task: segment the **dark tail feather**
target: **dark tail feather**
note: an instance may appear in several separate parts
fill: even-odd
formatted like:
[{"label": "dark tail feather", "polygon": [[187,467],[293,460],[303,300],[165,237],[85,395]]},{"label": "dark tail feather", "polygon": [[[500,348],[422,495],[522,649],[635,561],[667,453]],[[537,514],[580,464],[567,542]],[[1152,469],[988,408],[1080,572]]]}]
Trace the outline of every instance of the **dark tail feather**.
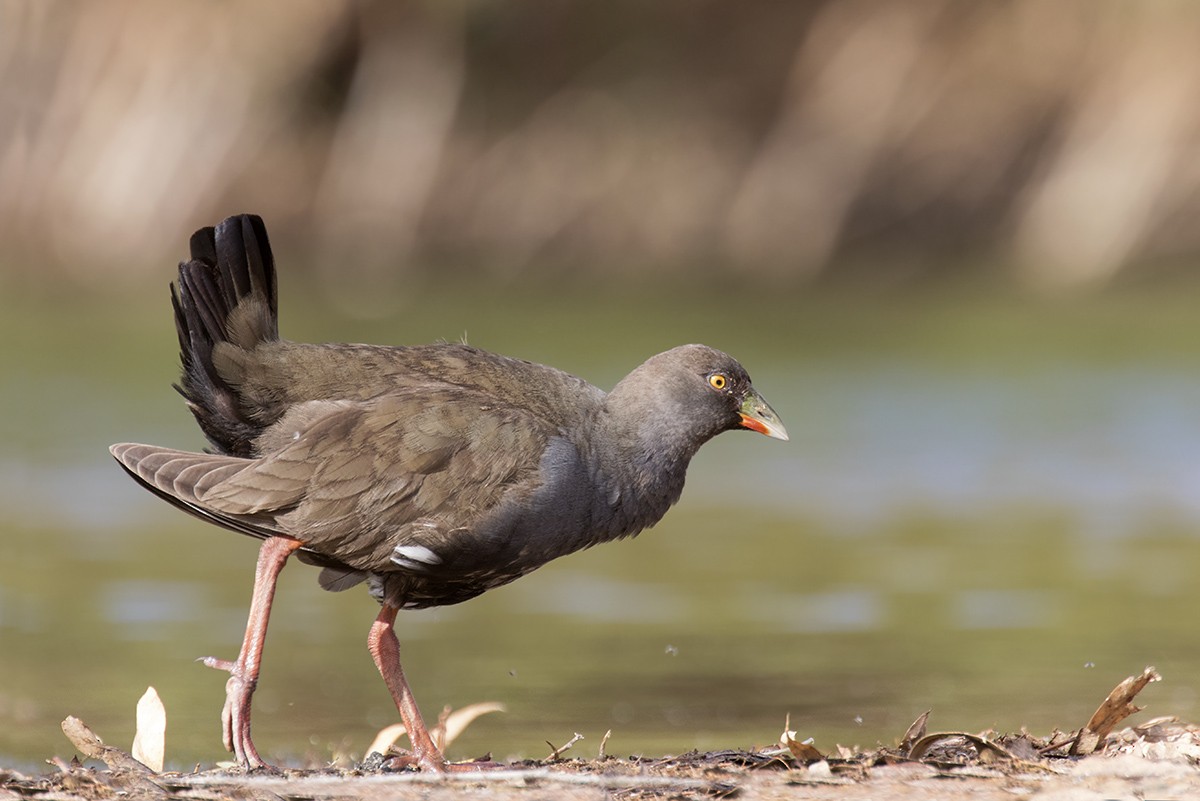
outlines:
[{"label": "dark tail feather", "polygon": [[218,372],[213,361],[213,349],[223,341],[250,351],[260,342],[278,339],[276,276],[272,254],[263,221],[256,215],[240,215],[223,220],[218,226],[199,230],[191,237],[191,259],[179,265],[179,281],[171,289],[183,369],[181,384],[176,387],[185,398],[204,433],[219,453],[250,457],[254,438],[261,426],[249,418],[240,405],[237,391]]}]

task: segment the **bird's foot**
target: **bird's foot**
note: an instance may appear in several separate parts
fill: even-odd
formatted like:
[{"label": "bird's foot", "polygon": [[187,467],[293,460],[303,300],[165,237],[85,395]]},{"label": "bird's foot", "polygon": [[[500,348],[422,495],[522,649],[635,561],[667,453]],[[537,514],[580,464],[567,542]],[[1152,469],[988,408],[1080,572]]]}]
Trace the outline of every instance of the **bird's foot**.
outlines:
[{"label": "bird's foot", "polygon": [[246,675],[245,666],[239,661],[224,660],[213,657],[205,657],[198,660],[208,667],[230,673],[230,677],[226,684],[226,697],[222,711],[222,740],[226,749],[234,754],[237,763],[248,769],[272,767],[259,756],[250,736],[250,718],[251,700],[257,682]]}]

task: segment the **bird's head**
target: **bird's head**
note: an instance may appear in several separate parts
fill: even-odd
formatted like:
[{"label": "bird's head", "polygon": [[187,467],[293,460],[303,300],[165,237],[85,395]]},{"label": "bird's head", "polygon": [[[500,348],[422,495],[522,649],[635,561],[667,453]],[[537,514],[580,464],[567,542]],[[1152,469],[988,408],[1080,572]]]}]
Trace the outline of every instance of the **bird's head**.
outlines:
[{"label": "bird's head", "polygon": [[787,440],[788,435],[782,421],[753,385],[747,372],[737,360],[714,348],[695,344],[677,347],[652,357],[621,382],[612,394],[625,409],[636,418],[643,431],[651,435],[659,434],[666,440],[686,440],[698,447],[713,436],[728,430],[747,429],[776,439]]}]

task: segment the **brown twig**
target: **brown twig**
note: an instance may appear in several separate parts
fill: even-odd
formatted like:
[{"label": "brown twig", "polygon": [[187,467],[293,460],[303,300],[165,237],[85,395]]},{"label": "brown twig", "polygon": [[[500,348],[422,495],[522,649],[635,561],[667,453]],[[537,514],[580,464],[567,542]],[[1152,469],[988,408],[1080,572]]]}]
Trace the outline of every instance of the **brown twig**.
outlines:
[{"label": "brown twig", "polygon": [[451,714],[452,709],[449,705],[445,705],[440,714],[435,728],[433,732],[433,737],[435,744],[439,750],[445,751],[447,744],[447,722]]},{"label": "brown twig", "polygon": [[154,771],[121,749],[105,744],[100,737],[79,719],[69,715],[61,724],[63,732],[76,748],[87,758],[103,761],[110,769],[122,769],[153,776]]},{"label": "brown twig", "polygon": [[605,752],[607,743],[611,736],[613,730],[607,730],[602,739],[598,751],[598,755],[597,757],[600,761],[606,759],[606,754]]},{"label": "brown twig", "polygon": [[568,750],[585,737],[577,731],[570,740],[562,746],[557,748],[547,740],[547,744],[551,747],[552,751],[549,756],[542,760],[543,763],[552,762],[558,759],[562,754]]}]

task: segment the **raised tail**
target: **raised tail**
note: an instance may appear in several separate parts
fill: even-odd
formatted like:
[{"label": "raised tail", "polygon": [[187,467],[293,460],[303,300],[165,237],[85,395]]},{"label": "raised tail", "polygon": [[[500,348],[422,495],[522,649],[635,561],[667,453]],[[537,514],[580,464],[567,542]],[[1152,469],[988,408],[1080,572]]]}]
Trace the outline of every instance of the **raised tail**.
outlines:
[{"label": "raised tail", "polygon": [[179,264],[179,280],[171,288],[183,370],[181,383],[175,387],[183,395],[202,430],[217,452],[240,456],[252,456],[253,442],[263,425],[253,419],[239,398],[238,389],[219,368],[230,359],[222,359],[221,349],[231,347],[247,351],[254,349],[260,342],[278,340],[276,277],[272,253],[263,221],[258,216],[246,214],[228,218],[216,226],[200,229],[190,238],[191,259]]}]

